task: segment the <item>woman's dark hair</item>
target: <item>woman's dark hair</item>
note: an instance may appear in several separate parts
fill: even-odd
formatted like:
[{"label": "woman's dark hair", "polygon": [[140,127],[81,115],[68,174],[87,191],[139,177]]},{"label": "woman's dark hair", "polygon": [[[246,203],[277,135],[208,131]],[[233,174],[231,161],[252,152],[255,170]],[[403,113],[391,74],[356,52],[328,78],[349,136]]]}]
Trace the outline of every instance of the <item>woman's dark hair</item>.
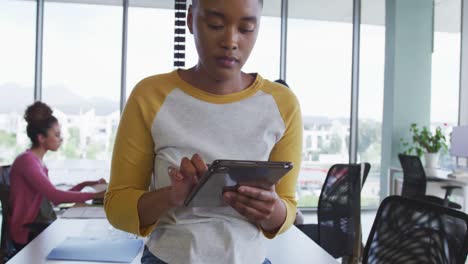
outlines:
[{"label": "woman's dark hair", "polygon": [[53,111],[48,105],[37,100],[35,103],[27,107],[25,112],[24,117],[27,123],[27,134],[31,141],[33,147],[39,146],[39,142],[37,136],[40,135],[47,136],[47,132],[54,124],[59,121],[52,115]]}]

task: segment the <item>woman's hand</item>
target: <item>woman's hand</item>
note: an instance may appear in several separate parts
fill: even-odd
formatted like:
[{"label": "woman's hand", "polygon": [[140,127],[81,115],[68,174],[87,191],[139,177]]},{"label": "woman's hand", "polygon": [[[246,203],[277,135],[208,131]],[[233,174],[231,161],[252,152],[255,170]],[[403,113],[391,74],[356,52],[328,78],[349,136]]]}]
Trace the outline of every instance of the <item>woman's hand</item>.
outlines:
[{"label": "woman's hand", "polygon": [[93,199],[103,199],[106,191],[102,191],[100,192],[96,192],[93,197]]},{"label": "woman's hand", "polygon": [[99,180],[95,181],[85,181],[80,184],[81,185],[84,187],[90,186],[88,187],[90,187],[97,184],[107,184],[107,181],[105,179],[101,178]]},{"label": "woman's hand", "polygon": [[249,220],[257,224],[261,225],[264,230],[271,231],[273,232],[280,228],[284,222],[286,217],[286,207],[275,191],[275,187],[273,186],[268,190],[247,186],[240,186],[236,192],[229,191],[224,193],[223,196],[224,201]]},{"label": "woman's hand", "polygon": [[98,184],[107,184],[107,181],[103,178],[98,179],[100,180],[94,181],[89,181],[88,183],[89,185],[87,186],[92,186]]},{"label": "woman's hand", "polygon": [[107,184],[107,181],[103,178],[98,179],[100,180],[95,181],[95,184]]},{"label": "woman's hand", "polygon": [[170,197],[171,203],[175,206],[181,206],[188,195],[192,189],[198,182],[199,178],[206,172],[208,168],[206,164],[199,154],[194,154],[191,159],[184,157],[181,162],[179,169],[172,167],[168,167],[168,172],[171,179],[171,190]]}]

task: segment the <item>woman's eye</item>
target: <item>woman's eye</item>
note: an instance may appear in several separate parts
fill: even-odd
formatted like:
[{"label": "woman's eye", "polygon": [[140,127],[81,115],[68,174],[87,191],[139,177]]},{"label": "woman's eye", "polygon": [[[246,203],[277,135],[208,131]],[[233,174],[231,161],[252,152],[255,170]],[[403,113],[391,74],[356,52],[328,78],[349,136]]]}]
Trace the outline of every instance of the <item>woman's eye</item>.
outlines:
[{"label": "woman's eye", "polygon": [[254,29],[250,28],[240,28],[239,31],[243,33],[250,33],[254,31]]},{"label": "woman's eye", "polygon": [[214,30],[219,30],[223,28],[223,25],[209,25],[209,29],[210,28]]}]

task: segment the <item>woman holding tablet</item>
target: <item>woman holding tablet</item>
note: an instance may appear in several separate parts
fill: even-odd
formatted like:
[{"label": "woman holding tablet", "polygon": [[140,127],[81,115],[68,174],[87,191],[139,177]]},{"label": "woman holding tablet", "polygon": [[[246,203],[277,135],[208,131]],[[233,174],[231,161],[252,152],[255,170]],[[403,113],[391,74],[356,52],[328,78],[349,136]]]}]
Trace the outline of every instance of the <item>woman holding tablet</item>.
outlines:
[{"label": "woman holding tablet", "polygon": [[[150,235],[143,254],[142,263],[269,263],[263,243],[264,237],[271,238],[288,229],[294,221],[296,211],[295,190],[301,158],[302,134],[303,129],[298,101],[291,91],[284,86],[264,79],[257,73],[246,73],[241,70],[253,48],[259,31],[263,0],[226,0],[222,1],[194,0],[188,11],[187,21],[189,31],[193,34],[199,60],[194,67],[149,77],[139,82],[129,98],[122,116],[114,148],[109,188],[105,198],[105,208],[110,223],[116,227],[143,236]],[[187,207],[182,204],[207,168],[206,164],[218,159],[272,161],[286,161],[294,163],[294,167],[278,183],[267,190],[249,186],[241,186],[235,191],[228,191],[223,194],[224,206],[214,207]]]}]

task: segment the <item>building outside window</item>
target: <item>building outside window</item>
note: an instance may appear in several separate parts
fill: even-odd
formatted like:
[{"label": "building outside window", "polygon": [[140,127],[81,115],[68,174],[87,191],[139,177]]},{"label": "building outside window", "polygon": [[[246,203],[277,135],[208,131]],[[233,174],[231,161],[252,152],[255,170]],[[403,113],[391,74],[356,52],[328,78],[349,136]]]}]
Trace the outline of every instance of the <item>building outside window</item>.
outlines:
[{"label": "building outside window", "polygon": [[[352,37],[352,0],[341,2],[339,6],[325,8],[320,1],[289,1],[289,10],[287,49],[287,81],[299,100],[303,116],[304,128],[303,160],[298,181],[297,191],[298,207],[316,207],[323,183],[329,168],[336,163],[349,163],[349,138],[351,91]],[[307,144],[308,139],[312,144]]]}]

